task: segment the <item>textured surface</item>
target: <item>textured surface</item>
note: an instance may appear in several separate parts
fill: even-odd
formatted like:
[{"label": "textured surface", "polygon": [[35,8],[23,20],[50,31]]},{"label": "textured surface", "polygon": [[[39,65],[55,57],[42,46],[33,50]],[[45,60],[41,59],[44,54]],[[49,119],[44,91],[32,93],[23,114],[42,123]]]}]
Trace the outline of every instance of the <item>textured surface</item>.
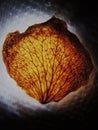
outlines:
[{"label": "textured surface", "polygon": [[93,67],[92,64],[91,60],[88,54],[88,53],[80,43],[76,36],[67,30],[67,27],[65,22],[54,17],[53,18],[46,22],[41,24],[37,24],[30,27],[24,33],[20,34],[19,32],[9,33],[7,37],[3,46],[3,58],[6,65],[7,70],[10,76],[16,81],[19,86],[25,90],[27,94],[36,99],[41,103],[45,103],[53,101],[58,101],[60,100],[70,92],[71,92],[86,84]]}]

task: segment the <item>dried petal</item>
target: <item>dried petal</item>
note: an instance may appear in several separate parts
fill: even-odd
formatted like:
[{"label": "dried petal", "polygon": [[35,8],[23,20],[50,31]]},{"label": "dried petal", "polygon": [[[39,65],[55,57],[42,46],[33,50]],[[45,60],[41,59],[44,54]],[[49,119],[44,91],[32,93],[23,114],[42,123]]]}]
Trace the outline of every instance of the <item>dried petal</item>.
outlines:
[{"label": "dried petal", "polygon": [[25,92],[33,98],[37,99],[39,102],[43,103],[47,103],[53,101],[58,101],[64,98],[66,95],[84,85],[88,83],[89,76],[93,68],[93,66],[89,55],[87,51],[81,44],[77,37],[69,31],[67,30],[67,26],[65,22],[57,18],[53,17],[48,21],[44,23],[34,25],[28,28],[25,32],[21,34],[18,32],[10,33],[8,34],[3,46],[3,59],[9,74]]}]

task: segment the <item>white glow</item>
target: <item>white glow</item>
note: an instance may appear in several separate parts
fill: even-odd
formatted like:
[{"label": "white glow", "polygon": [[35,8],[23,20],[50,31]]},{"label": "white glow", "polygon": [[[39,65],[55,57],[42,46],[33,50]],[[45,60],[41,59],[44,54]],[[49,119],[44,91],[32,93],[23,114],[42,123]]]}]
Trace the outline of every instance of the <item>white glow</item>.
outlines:
[{"label": "white glow", "polygon": [[[61,108],[61,106],[65,107],[68,106],[69,102],[71,102],[74,96],[74,98],[73,103],[75,99],[76,101],[78,91],[76,92],[71,93],[67,96],[66,96],[64,100],[63,100],[58,103],[51,103],[44,105],[41,104],[27,95],[20,87],[17,87],[15,82],[11,79],[7,73],[5,66],[2,59],[2,46],[6,37],[6,35],[10,32],[15,32],[17,30],[21,31],[19,32],[24,32],[28,27],[36,23],[40,23],[46,21],[52,17],[52,15],[46,14],[40,11],[37,11],[37,10],[32,14],[28,12],[18,14],[14,16],[10,17],[12,18],[7,18],[5,23],[3,27],[1,25],[0,30],[0,102],[2,102],[7,105],[7,109],[17,114],[20,114],[19,110],[20,111],[22,111],[24,107],[24,109],[28,109],[32,111],[30,114],[35,115],[36,115],[36,111],[42,111],[46,110],[49,111],[56,110],[60,108]],[[29,114],[29,113],[30,112],[26,111],[24,112]],[[83,88],[80,90],[83,91]],[[72,30],[74,29],[72,28],[71,28]],[[70,26],[69,27],[70,29]]]}]

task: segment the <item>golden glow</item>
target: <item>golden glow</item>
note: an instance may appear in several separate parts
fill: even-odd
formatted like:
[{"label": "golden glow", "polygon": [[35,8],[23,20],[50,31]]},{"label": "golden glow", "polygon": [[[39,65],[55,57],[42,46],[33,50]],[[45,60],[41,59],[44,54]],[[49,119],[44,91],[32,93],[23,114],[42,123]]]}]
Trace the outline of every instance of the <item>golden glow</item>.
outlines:
[{"label": "golden glow", "polygon": [[53,18],[46,22],[41,24],[34,25],[28,28],[25,33],[20,34],[19,32],[16,32],[8,34],[4,44],[2,54],[3,52],[3,58],[6,65],[7,70],[9,74],[26,93],[37,100],[42,103],[45,103],[53,101],[59,101],[69,93],[77,89],[81,86],[86,84],[93,67],[91,61],[91,60],[87,52],[80,43],[76,36],[71,33],[67,30],[66,23],[54,17]]}]

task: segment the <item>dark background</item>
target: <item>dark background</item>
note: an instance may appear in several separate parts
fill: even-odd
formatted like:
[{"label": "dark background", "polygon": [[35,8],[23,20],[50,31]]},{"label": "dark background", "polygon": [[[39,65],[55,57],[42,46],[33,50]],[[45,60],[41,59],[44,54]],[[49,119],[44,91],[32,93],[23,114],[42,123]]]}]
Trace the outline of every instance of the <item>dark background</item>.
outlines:
[{"label": "dark background", "polygon": [[[91,93],[89,93],[85,100],[82,103],[78,104],[73,108],[69,108],[69,110],[65,113],[61,114],[55,113],[45,113],[41,114],[41,116],[32,117],[28,116],[24,116],[24,118],[22,118],[10,113],[11,112],[6,111],[4,104],[0,103],[0,130],[5,128],[12,129],[22,129],[27,130],[32,129],[36,130],[37,129],[59,129],[57,130],[75,129],[82,130],[87,129],[87,130],[91,128],[92,129],[98,128],[98,84],[98,76],[96,73],[96,75],[93,86],[94,88]],[[15,5],[15,10],[27,5],[27,6],[31,6],[35,8],[39,8],[46,12],[48,12],[52,10],[54,10],[56,14],[61,14],[59,15],[67,16],[69,22],[77,28],[79,32],[82,36],[87,44],[86,45],[90,51],[94,60],[96,64],[97,67],[98,65],[98,15],[98,7],[97,2],[93,1],[86,1],[72,0],[74,1],[68,0],[36,0],[36,3],[32,0],[0,0],[0,23],[6,21],[6,16],[7,18]],[[48,4],[51,2],[50,6],[46,6],[46,2]]]}]

